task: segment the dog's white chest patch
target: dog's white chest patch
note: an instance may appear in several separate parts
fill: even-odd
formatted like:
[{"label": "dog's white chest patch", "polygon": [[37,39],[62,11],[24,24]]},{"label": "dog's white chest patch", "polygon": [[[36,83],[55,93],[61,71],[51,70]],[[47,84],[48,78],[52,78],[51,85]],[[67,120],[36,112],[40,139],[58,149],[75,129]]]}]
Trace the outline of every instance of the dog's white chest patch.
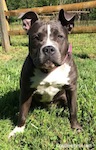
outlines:
[{"label": "dog's white chest patch", "polygon": [[31,86],[32,88],[36,88],[37,90],[36,89],[35,94],[36,92],[42,95],[43,95],[42,100],[43,101],[48,101],[52,100],[52,99],[56,94],[57,93],[59,92],[62,87],[62,86],[67,85],[69,85],[70,77],[69,79],[69,74],[71,67],[67,64],[66,63],[61,66],[52,71],[51,73],[47,74],[44,73],[37,69],[35,70],[34,75],[31,79],[32,84]]}]

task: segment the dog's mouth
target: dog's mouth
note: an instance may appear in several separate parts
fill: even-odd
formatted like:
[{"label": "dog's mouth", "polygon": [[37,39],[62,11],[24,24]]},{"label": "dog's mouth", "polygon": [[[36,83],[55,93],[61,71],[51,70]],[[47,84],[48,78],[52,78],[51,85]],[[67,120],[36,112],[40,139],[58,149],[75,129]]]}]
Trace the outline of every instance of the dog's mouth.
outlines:
[{"label": "dog's mouth", "polygon": [[57,67],[62,65],[61,56],[59,53],[56,53],[56,55],[50,56],[45,56],[44,54],[43,58],[41,54],[40,57],[38,53],[38,56],[33,58],[32,56],[32,58],[34,65],[38,68],[43,72],[48,73],[52,71],[57,68]]},{"label": "dog's mouth", "polygon": [[55,62],[53,62],[49,60],[48,60],[44,63],[43,64],[40,68],[40,70],[46,73],[48,73],[55,69],[59,66],[60,66],[60,64]]}]

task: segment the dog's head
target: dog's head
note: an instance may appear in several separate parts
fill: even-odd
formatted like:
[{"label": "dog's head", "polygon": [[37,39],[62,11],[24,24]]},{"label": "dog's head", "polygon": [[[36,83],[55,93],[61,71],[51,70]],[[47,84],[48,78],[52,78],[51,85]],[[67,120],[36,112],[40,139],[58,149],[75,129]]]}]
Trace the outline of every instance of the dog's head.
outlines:
[{"label": "dog's head", "polygon": [[58,66],[62,65],[62,63],[66,54],[68,50],[69,45],[68,40],[68,34],[74,26],[74,22],[75,14],[70,14],[61,9],[59,13],[58,19],[57,21],[53,21],[45,22],[40,20],[35,12],[28,12],[26,13],[21,17],[23,22],[23,27],[27,32],[27,33],[29,36],[29,53],[32,59],[35,66],[40,68],[41,69],[51,70]]}]

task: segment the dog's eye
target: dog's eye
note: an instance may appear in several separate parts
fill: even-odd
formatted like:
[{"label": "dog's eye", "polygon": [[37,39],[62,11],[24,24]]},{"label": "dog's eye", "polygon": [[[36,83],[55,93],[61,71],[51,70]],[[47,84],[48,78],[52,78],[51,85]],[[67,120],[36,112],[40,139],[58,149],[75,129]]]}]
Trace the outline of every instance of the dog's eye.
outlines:
[{"label": "dog's eye", "polygon": [[58,35],[58,38],[63,39],[65,37],[62,35]]},{"label": "dog's eye", "polygon": [[39,36],[37,35],[33,35],[32,38],[33,39],[39,40]]},{"label": "dog's eye", "polygon": [[32,38],[36,40],[41,41],[43,40],[43,38],[42,34],[35,34],[35,36],[34,34]]}]

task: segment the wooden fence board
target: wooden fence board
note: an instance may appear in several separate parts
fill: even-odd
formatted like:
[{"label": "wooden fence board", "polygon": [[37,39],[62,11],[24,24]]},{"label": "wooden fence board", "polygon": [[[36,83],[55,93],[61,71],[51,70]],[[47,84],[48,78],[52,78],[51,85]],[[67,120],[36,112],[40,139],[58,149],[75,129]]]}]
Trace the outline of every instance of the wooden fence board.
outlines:
[{"label": "wooden fence board", "polygon": [[[96,33],[96,26],[88,26],[90,27],[86,26],[80,26],[73,28],[72,33],[73,34],[87,33]],[[26,35],[26,32],[23,30],[11,30],[7,33],[9,33],[9,35]]]},{"label": "wooden fence board", "polygon": [[76,34],[85,33],[96,33],[96,26],[77,26],[79,27],[74,27],[72,31],[72,33]]}]

